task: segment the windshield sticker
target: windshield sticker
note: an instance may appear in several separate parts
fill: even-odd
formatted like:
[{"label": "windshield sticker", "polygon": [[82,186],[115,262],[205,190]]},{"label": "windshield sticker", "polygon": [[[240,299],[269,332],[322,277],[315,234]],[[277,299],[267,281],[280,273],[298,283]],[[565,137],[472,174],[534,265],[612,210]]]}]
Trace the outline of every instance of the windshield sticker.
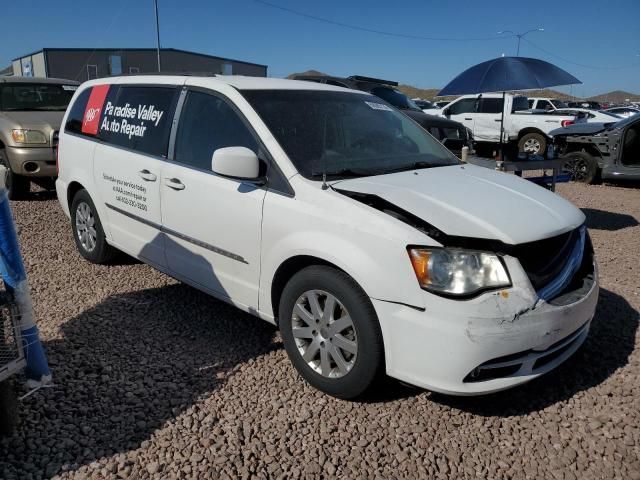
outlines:
[{"label": "windshield sticker", "polygon": [[372,102],[365,101],[366,104],[371,108],[377,110],[389,111],[393,111],[392,108],[384,104]]},{"label": "windshield sticker", "polygon": [[78,88],[78,86],[74,85],[62,85],[62,89],[66,91],[76,91]]}]

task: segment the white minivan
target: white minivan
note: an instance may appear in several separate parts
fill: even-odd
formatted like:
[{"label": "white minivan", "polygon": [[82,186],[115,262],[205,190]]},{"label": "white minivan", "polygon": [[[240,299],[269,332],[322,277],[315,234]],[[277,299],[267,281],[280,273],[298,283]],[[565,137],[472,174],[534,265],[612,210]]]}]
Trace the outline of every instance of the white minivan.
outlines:
[{"label": "white minivan", "polygon": [[134,76],[92,80],[80,86],[67,111],[60,134],[57,196],[68,217],[79,252],[89,261],[102,263],[118,249],[188,284],[277,325],[292,363],[310,384],[336,397],[358,397],[383,373],[411,384],[447,394],[472,395],[507,389],[547,373],[572,355],[586,339],[598,298],[597,271],[583,213],[565,199],[515,176],[464,164],[412,120],[371,94],[317,83],[277,79],[241,77]]}]

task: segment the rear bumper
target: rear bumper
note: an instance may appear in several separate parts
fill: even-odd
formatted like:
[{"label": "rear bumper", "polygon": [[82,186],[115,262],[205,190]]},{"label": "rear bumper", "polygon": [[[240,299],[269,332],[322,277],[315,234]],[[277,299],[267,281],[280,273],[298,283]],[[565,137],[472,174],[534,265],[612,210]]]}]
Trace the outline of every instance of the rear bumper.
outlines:
[{"label": "rear bumper", "polygon": [[[560,306],[537,299],[523,301],[525,296],[515,288],[506,291],[488,293],[472,301],[427,302],[425,311],[402,305],[378,300],[372,300],[380,321],[384,339],[387,372],[390,376],[414,385],[447,394],[458,395],[477,395],[503,390],[524,383],[552,370],[572,355],[586,339],[596,307],[599,289],[596,270],[593,282],[586,294],[573,303]],[[512,306],[517,303],[515,314]]]},{"label": "rear bumper", "polygon": [[60,205],[65,215],[70,219],[70,212],[68,203],[67,198],[68,185],[61,178],[57,178],[55,184],[56,192],[58,199]]},{"label": "rear bumper", "polygon": [[54,150],[50,147],[12,147],[8,146],[5,150],[10,167],[15,174],[33,177],[55,177],[57,174]]}]

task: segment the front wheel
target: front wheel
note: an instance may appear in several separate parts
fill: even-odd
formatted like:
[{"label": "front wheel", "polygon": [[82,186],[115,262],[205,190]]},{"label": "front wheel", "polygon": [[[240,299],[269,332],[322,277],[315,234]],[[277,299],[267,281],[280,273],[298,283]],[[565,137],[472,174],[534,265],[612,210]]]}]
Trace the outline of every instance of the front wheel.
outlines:
[{"label": "front wheel", "polygon": [[111,260],[117,251],[107,243],[103,228],[98,214],[94,204],[90,196],[87,191],[83,189],[77,192],[73,199],[71,206],[71,220],[74,239],[78,250],[81,255],[90,262],[100,264]]},{"label": "front wheel", "polygon": [[537,155],[544,155],[547,145],[547,140],[544,135],[537,133],[529,133],[522,136],[518,142],[518,146],[519,152],[524,152],[528,154]]},{"label": "front wheel", "polygon": [[354,280],[342,271],[324,266],[310,266],[294,275],[284,288],[279,307],[279,324],[285,348],[290,359],[297,370],[306,381],[319,390],[338,398],[351,399],[361,395],[374,384],[384,366],[383,343],[377,316],[369,298]]},{"label": "front wheel", "polygon": [[565,161],[563,167],[563,172],[570,175],[572,181],[590,184],[595,182],[598,172],[598,165],[596,160],[589,154],[585,152],[573,152],[568,154],[564,157]]}]

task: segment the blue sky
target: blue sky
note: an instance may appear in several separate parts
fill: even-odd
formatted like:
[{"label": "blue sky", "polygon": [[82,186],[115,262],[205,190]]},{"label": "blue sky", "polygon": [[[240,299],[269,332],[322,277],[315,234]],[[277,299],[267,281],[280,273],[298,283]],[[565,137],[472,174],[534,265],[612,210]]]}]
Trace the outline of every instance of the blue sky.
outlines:
[{"label": "blue sky", "polygon": [[[390,79],[421,87],[442,87],[457,74],[472,65],[503,54],[515,55],[516,38],[499,38],[496,31],[508,29],[518,32],[542,26],[546,31],[530,33],[521,44],[520,54],[549,60],[583,80],[583,85],[573,87],[572,94],[587,96],[615,89],[640,92],[640,0],[623,0],[566,2],[540,0],[536,1],[398,0],[394,2],[371,0],[340,1],[336,0],[267,0],[272,3],[311,15],[375,30],[441,38],[489,38],[488,40],[434,41],[393,37],[354,30],[302,17],[249,0],[159,0],[162,46],[191,50],[269,65],[269,76],[281,76],[313,68],[334,75],[360,74]],[[26,1],[3,4],[0,50],[0,67],[8,65],[11,59],[44,47],[155,47],[153,0],[111,0],[107,2],[81,2],[76,0]]]}]

